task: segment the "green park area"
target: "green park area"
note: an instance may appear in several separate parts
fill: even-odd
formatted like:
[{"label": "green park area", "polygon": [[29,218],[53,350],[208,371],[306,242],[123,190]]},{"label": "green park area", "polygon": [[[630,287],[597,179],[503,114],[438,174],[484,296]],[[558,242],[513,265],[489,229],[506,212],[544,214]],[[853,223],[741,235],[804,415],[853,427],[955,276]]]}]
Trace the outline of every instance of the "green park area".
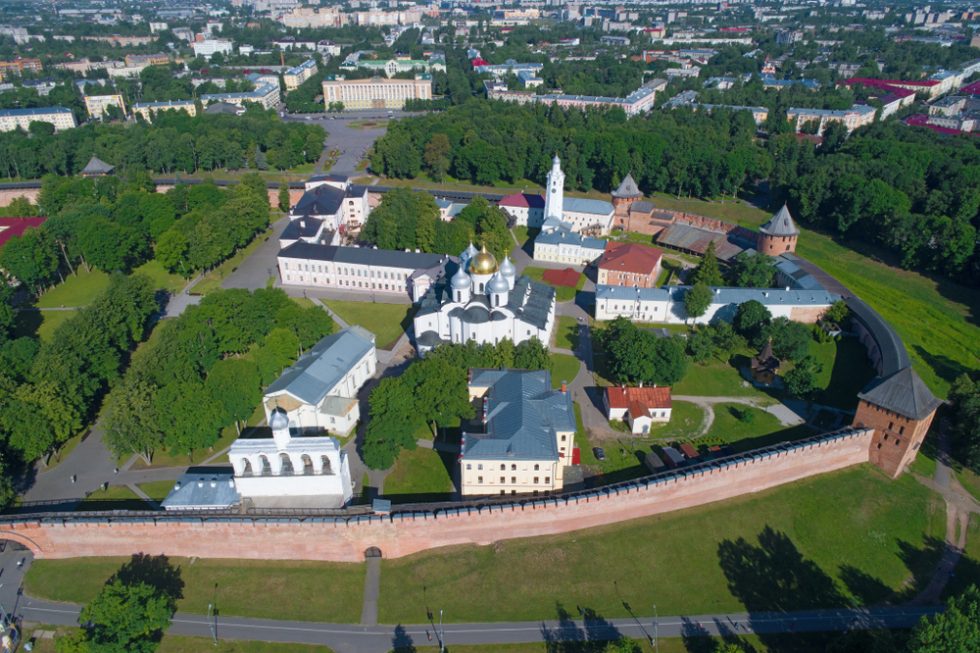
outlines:
[{"label": "green park area", "polygon": [[[746,651],[761,653],[823,653],[825,649],[822,642],[810,642],[810,637],[802,642],[800,637],[767,636],[765,641],[773,645],[769,647],[756,635],[742,636],[733,635],[724,639],[707,637],[689,638],[659,637],[656,646],[652,646],[647,640],[637,639],[632,641],[641,653],[689,653],[700,651],[705,653],[718,651],[723,644],[729,641],[736,642]],[[558,651],[566,651],[570,653],[587,653],[591,651],[598,652],[604,650],[588,639],[587,634],[583,632],[581,640],[563,642],[559,649],[554,642],[542,642],[517,644],[469,645],[455,645],[449,642],[445,650],[449,653],[554,653]],[[417,646],[418,642],[413,642],[413,647],[394,648],[392,653],[439,653],[439,646]],[[575,613],[571,616],[576,619],[580,618],[574,606],[563,606]],[[597,621],[602,619],[604,615],[594,615]]]},{"label": "green park area", "polygon": [[329,300],[323,302],[346,323],[358,325],[374,333],[376,337],[376,347],[383,349],[393,346],[409,326],[411,321],[411,306],[406,304],[394,304],[375,302],[365,302]]},{"label": "green park area", "polygon": [[429,448],[419,447],[413,450],[402,450],[394,466],[384,480],[384,497],[396,502],[409,501],[447,500],[451,498],[453,486],[448,465],[455,465],[455,459],[448,454],[441,454]]},{"label": "green park area", "polygon": [[274,229],[270,227],[263,232],[259,234],[244,247],[238,250],[230,257],[212,269],[202,274],[200,281],[189,291],[193,294],[205,295],[220,289],[223,281],[230,275],[262,245],[270,238]]},{"label": "green park area", "polygon": [[[280,619],[285,614],[296,620],[353,623],[360,619],[365,567],[361,564],[349,564],[291,561],[256,561],[173,558],[170,563],[179,569],[184,584],[183,597],[178,602],[178,610],[206,615],[208,603],[215,601],[222,615]],[[25,577],[25,592],[36,597],[86,604],[96,596],[104,584],[128,559],[124,558],[76,558],[64,560],[36,560]]]},{"label": "green park area", "polygon": [[573,355],[552,353],[550,357],[551,362],[550,369],[552,384],[554,388],[560,387],[563,382],[571,384],[579,372],[581,365],[580,361]]},{"label": "green park area", "polygon": [[736,403],[720,403],[712,405],[714,418],[709,430],[701,437],[693,441],[696,447],[724,446],[728,445],[735,451],[745,451],[767,446],[788,440],[803,438],[815,434],[808,426],[788,427],[782,424],[774,415],[759,408]]},{"label": "green park area", "polygon": [[574,300],[577,292],[583,288],[586,279],[583,274],[578,275],[578,280],[575,286],[565,286],[552,284],[544,279],[543,276],[548,269],[534,266],[526,266],[521,274],[528,276],[530,279],[553,286],[556,292],[556,300],[559,302],[565,302]]},{"label": "green park area", "polygon": [[[156,649],[156,653],[199,653],[206,651],[213,653],[331,653],[331,649],[325,646],[305,645],[289,643],[277,643],[257,641],[238,641],[220,640],[215,645],[210,638],[181,636],[165,634]],[[55,642],[57,638],[67,634],[73,630],[65,627],[43,626],[36,626],[27,629],[25,634],[27,638],[36,637],[32,653],[55,653],[57,649]],[[36,635],[40,632],[53,632],[55,637],[41,638]]]},{"label": "green park area", "polygon": [[[606,617],[625,617],[624,600],[635,606],[657,605],[662,614],[698,614],[747,610],[786,610],[872,604],[909,598],[922,588],[941,555],[945,516],[941,499],[907,475],[892,482],[868,465],[703,507],[565,535],[503,541],[487,547],[456,547],[383,562],[379,618],[384,623],[412,623],[424,618],[423,605],[446,605],[446,619],[453,622],[555,619],[555,604],[586,607]],[[794,588],[785,592],[771,592],[773,586]]]},{"label": "green park area", "polygon": [[555,346],[574,351],[578,344],[580,326],[576,318],[568,316],[558,316],[555,329]]},{"label": "green park area", "polygon": [[140,497],[126,486],[109,486],[104,490],[100,489],[91,493],[76,507],[76,511],[120,510],[131,509],[136,510],[147,509],[151,507]]},{"label": "green park area", "polygon": [[109,285],[109,275],[99,270],[93,269],[89,271],[79,268],[75,274],[66,276],[64,281],[46,291],[41,295],[36,304],[38,308],[77,308],[89,305],[96,297],[107,289]]}]

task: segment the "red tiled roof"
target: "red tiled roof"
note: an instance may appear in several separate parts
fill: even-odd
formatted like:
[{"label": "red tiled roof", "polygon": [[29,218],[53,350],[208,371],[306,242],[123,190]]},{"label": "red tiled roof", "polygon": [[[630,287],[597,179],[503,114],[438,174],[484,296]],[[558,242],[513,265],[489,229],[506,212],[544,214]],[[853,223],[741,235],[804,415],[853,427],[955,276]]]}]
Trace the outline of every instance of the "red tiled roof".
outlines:
[{"label": "red tiled roof", "polygon": [[498,206],[506,207],[525,208],[544,208],[545,203],[544,198],[540,195],[525,193],[515,193],[504,197],[498,202]]},{"label": "red tiled roof", "polygon": [[977,81],[965,86],[960,89],[959,94],[976,95],[980,94],[980,81]]},{"label": "red tiled roof", "polygon": [[471,63],[474,67],[478,66],[482,66],[489,65],[487,61],[482,58],[477,58],[471,59]]},{"label": "red tiled roof", "polygon": [[939,84],[938,80],[904,80],[884,79],[857,77],[845,79],[844,83],[848,85],[853,84],[858,84],[872,87],[883,88],[886,86],[898,87],[907,86],[912,86],[931,87]]},{"label": "red tiled roof", "polygon": [[662,252],[658,249],[628,242],[619,242],[609,241],[606,246],[604,253],[597,262],[597,268],[613,271],[622,271],[643,274],[650,274],[655,270],[662,257]]},{"label": "red tiled roof", "polygon": [[628,409],[633,417],[637,417],[647,414],[650,409],[666,409],[672,407],[671,388],[667,386],[657,387],[620,387],[613,386],[605,388],[608,406],[613,409]]},{"label": "red tiled roof", "polygon": [[915,114],[906,118],[904,122],[910,126],[924,127],[938,133],[950,135],[963,135],[980,136],[979,132],[965,132],[950,128],[943,127],[936,125],[928,124],[929,116],[922,114]]},{"label": "red tiled roof", "polygon": [[0,248],[14,236],[21,236],[27,229],[37,227],[45,222],[46,218],[42,217],[0,217]]},{"label": "red tiled roof", "polygon": [[581,273],[571,267],[559,270],[551,269],[545,271],[542,275],[544,281],[550,284],[558,286],[576,287]]}]

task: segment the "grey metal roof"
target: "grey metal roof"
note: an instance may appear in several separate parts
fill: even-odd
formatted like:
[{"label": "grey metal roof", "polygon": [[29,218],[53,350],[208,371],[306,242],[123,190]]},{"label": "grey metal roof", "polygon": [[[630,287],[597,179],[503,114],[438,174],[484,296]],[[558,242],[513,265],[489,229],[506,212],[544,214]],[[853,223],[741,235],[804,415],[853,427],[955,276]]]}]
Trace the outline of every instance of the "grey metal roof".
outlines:
[{"label": "grey metal roof", "polygon": [[556,431],[575,431],[576,425],[570,393],[551,389],[550,371],[498,370],[474,370],[471,385],[488,384],[487,401],[488,416],[485,433],[466,433],[462,457],[469,459],[553,460],[558,458]]},{"label": "grey metal roof", "polygon": [[266,395],[284,391],[310,405],[317,405],[340,381],[363,356],[375,346],[374,335],[362,328],[355,325],[324,338],[302,356],[275,381],[266,389]]},{"label": "grey metal roof", "polygon": [[[555,298],[555,289],[549,285],[533,281],[526,276],[520,276],[515,281],[514,287],[508,294],[508,302],[506,306],[518,319],[539,329],[543,329],[547,324]],[[437,282],[431,285],[419,301],[416,316],[426,315],[439,312],[444,305],[452,300],[450,282],[447,278],[451,270],[447,269],[447,273]],[[497,311],[492,311],[486,296],[475,294],[470,302],[478,302],[483,308],[462,310],[458,307],[452,315],[470,323],[484,322],[499,319],[503,315]],[[416,339],[421,344],[428,343]]]},{"label": "grey metal roof", "polygon": [[777,271],[786,282],[793,288],[807,290],[820,290],[824,288],[816,278],[807,271],[802,268],[791,259],[780,256],[775,259],[775,267]]},{"label": "grey metal roof", "polygon": [[858,396],[865,401],[912,419],[923,419],[935,410],[943,401],[935,397],[914,370],[909,366],[889,376],[873,380]]},{"label": "grey metal roof", "polygon": [[328,184],[324,184],[315,187],[305,192],[292,210],[292,215],[335,215],[340,209],[344,199],[348,196],[346,192]]},{"label": "grey metal roof", "polygon": [[555,245],[568,244],[576,245],[584,248],[597,250],[599,256],[605,250],[606,242],[605,240],[590,237],[586,237],[579,233],[572,231],[564,225],[552,231],[542,231],[535,239],[535,243]]},{"label": "grey metal roof", "polygon": [[351,247],[315,244],[298,241],[281,250],[278,256],[287,258],[306,259],[365,265],[373,265],[407,269],[407,270],[428,269],[443,265],[449,260],[445,255],[436,254],[376,249],[364,247]]},{"label": "grey metal roof", "polygon": [[323,220],[312,217],[302,217],[289,222],[283,231],[280,236],[280,240],[297,240],[301,238],[311,238],[315,236],[323,224]]},{"label": "grey metal roof", "polygon": [[676,223],[669,226],[658,234],[656,238],[657,242],[668,246],[700,254],[705,252],[709,243],[714,241],[717,257],[723,261],[727,261],[735,257],[745,249],[734,236],[704,229],[685,224]]},{"label": "grey metal roof", "polygon": [[571,198],[567,197],[563,199],[563,210],[571,212],[592,214],[599,215],[606,215],[611,214],[614,210],[612,204],[603,200],[599,200],[583,198]]},{"label": "grey metal roof", "polygon": [[240,502],[240,497],[233,480],[233,470],[229,468],[208,468],[202,467],[189,469],[178,478],[170,492],[160,505],[168,510],[215,510],[226,509]]},{"label": "grey metal roof", "polygon": [[765,234],[775,236],[797,236],[799,232],[788,210],[788,207],[784,204],[782,208],[767,222],[760,227],[760,231]]},{"label": "grey metal roof", "polygon": [[901,339],[889,323],[885,320],[865,302],[856,297],[846,297],[845,302],[851,312],[853,318],[859,321],[865,328],[877,344],[881,357],[881,377],[888,377],[911,365],[907,352]]},{"label": "grey metal roof", "polygon": [[92,156],[81,172],[81,174],[110,174],[114,169],[115,167],[101,160],[94,156]]},{"label": "grey metal roof", "polygon": [[25,108],[0,109],[0,116],[7,117],[21,116],[42,115],[57,113],[61,114],[72,113],[69,109],[59,106],[51,107]]},{"label": "grey metal roof", "polygon": [[631,204],[630,211],[634,211],[638,212],[649,213],[653,211],[654,207],[653,203],[649,201],[641,200],[642,201],[637,201]]},{"label": "grey metal roof", "polygon": [[643,197],[635,181],[629,172],[616,190],[612,192],[612,196],[618,198]]}]

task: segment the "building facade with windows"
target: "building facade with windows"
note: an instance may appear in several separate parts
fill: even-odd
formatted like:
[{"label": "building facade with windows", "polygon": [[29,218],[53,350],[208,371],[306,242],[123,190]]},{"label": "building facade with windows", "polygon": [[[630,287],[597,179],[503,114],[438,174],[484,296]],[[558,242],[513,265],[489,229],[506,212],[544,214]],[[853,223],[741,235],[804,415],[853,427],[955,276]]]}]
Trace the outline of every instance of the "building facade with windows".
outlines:
[{"label": "building facade with windows", "polygon": [[565,263],[577,266],[582,266],[590,264],[602,255],[607,245],[605,240],[585,236],[572,230],[567,223],[549,220],[544,225],[534,241],[533,250],[533,260],[538,261],[557,263]]},{"label": "building facade with windows", "polygon": [[552,389],[550,372],[545,370],[472,369],[469,374],[468,390],[471,401],[479,402],[477,426],[463,429],[460,458],[460,491],[463,496],[488,495],[542,494],[560,491],[563,487],[564,468],[572,462],[576,424],[572,400],[564,382],[559,389]]},{"label": "building facade with windows", "polygon": [[152,122],[155,115],[162,111],[183,111],[192,116],[197,115],[197,108],[195,102],[190,100],[172,100],[170,101],[146,102],[137,102],[132,105],[132,111],[134,116],[141,116],[148,122]]},{"label": "building facade with windows", "polygon": [[375,109],[402,109],[407,100],[432,100],[432,81],[429,75],[420,75],[413,79],[389,79],[377,77],[369,79],[347,80],[339,76],[323,81],[323,96],[326,109],[335,103],[342,103],[346,110]]},{"label": "building facade with windows", "polygon": [[69,109],[62,107],[46,107],[44,108],[9,109],[0,110],[0,132],[6,132],[15,130],[19,128],[27,131],[31,122],[43,122],[52,124],[57,132],[77,127],[73,113]]},{"label": "building facade with windows", "polygon": [[201,95],[201,100],[204,104],[217,103],[224,103],[236,106],[243,106],[247,103],[255,103],[261,105],[263,109],[277,108],[281,102],[279,84],[263,83],[255,87],[254,91],[231,93],[207,94]]},{"label": "building facade with windows", "polygon": [[596,262],[597,284],[651,288],[656,287],[662,268],[662,252],[655,248],[628,242],[617,242],[611,241],[605,244],[605,251]]},{"label": "building facade with windows", "polygon": [[124,100],[121,94],[106,94],[104,95],[86,95],[83,97],[86,110],[89,116],[95,118],[100,118],[106,114],[109,106],[116,106],[124,115],[126,111]]},{"label": "building facade with windows", "polygon": [[315,60],[310,59],[297,66],[288,69],[284,72],[283,77],[286,92],[293,91],[306,81],[314,76],[318,70]]}]

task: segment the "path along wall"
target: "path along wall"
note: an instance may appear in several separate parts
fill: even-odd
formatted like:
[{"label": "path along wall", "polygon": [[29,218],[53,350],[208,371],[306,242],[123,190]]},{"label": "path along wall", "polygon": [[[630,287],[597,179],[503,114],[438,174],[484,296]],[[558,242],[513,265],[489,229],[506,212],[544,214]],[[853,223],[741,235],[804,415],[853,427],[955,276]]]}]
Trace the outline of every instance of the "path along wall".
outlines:
[{"label": "path along wall", "polygon": [[11,539],[29,546],[38,558],[65,558],[83,556],[126,556],[135,553],[250,559],[286,559],[361,562],[368,547],[379,547],[384,557],[395,558],[443,546],[470,544],[486,545],[499,540],[562,533],[693,507],[758,491],[868,461],[873,430],[849,429],[771,448],[629,483],[563,497],[541,498],[524,502],[437,510],[337,518],[270,518],[227,516],[208,517],[153,515],[133,517],[6,517],[0,520],[0,539]]}]

